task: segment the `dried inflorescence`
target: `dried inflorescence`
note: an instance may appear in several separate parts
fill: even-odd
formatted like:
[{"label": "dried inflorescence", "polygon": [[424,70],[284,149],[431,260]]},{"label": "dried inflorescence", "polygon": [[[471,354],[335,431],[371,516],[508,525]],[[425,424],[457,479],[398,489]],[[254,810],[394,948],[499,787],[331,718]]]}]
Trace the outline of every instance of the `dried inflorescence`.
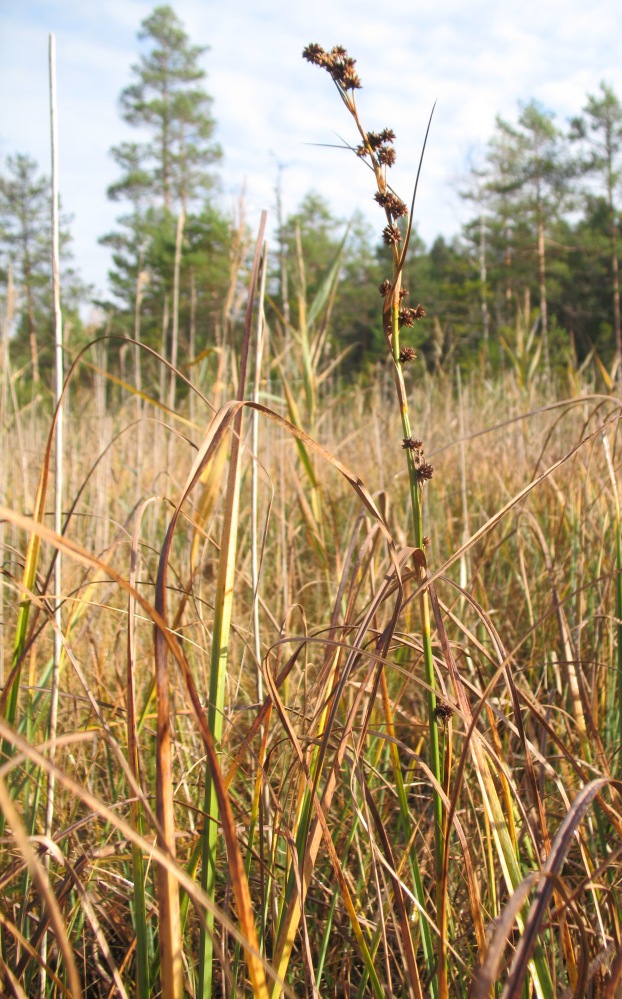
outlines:
[{"label": "dried inflorescence", "polygon": [[382,192],[378,191],[374,196],[379,205],[383,208],[395,219],[402,217],[408,214],[408,209],[406,205],[398,196],[391,192],[387,191]]},{"label": "dried inflorescence", "polygon": [[433,466],[429,463],[424,461],[416,467],[416,475],[419,482],[430,480],[433,476]]},{"label": "dried inflorescence", "polygon": [[371,131],[367,133],[367,138],[369,145],[374,151],[378,149],[383,145],[392,144],[395,139],[395,133],[390,129],[384,129],[379,133],[373,132]]},{"label": "dried inflorescence", "polygon": [[377,151],[376,156],[379,163],[386,166],[391,167],[394,165],[396,158],[395,150],[387,146],[383,146]]},{"label": "dried inflorescence", "polygon": [[411,346],[403,346],[400,351],[399,358],[400,363],[403,364],[415,359],[417,355],[413,347]]},{"label": "dried inflorescence", "polygon": [[[384,299],[383,326],[388,345],[393,354],[395,364],[403,365],[417,356],[412,346],[399,347],[399,327],[411,327],[426,314],[424,307],[419,304],[414,308],[402,307],[402,301],[407,292],[401,286],[401,275],[411,233],[411,224],[407,221],[401,230],[397,222],[409,215],[407,204],[388,186],[385,168],[394,165],[396,155],[393,146],[395,135],[392,129],[386,128],[378,132],[365,130],[360,120],[353,94],[346,92],[360,88],[361,83],[354,69],[355,62],[343,47],[335,46],[329,53],[317,44],[310,44],[303,50],[303,57],[308,61],[325,69],[336,84],[349,111],[354,118],[362,141],[355,149],[358,156],[366,159],[373,169],[377,188],[374,198],[385,213],[387,223],[382,232],[382,239],[392,250],[394,269],[394,280],[386,279],[380,285],[378,290]],[[402,447],[409,452],[409,460],[414,468],[417,482],[421,484],[433,476],[433,467],[425,460],[422,441],[409,437],[403,438]],[[398,381],[403,392],[403,379],[398,366]],[[402,409],[407,412],[405,397]]]},{"label": "dried inflorescence", "polygon": [[433,466],[428,462],[425,459],[422,441],[411,437],[404,437],[402,444],[402,448],[412,453],[415,469],[415,475],[419,483],[429,480],[433,477]]},{"label": "dried inflorescence", "polygon": [[355,115],[363,141],[355,150],[361,158],[371,157],[375,170],[381,166],[391,167],[395,162],[396,154],[392,146],[395,139],[395,134],[392,129],[386,128],[379,132],[365,132],[360,124],[353,99],[345,92],[360,89],[362,85],[359,77],[355,70],[356,61],[348,55],[346,49],[341,46],[335,46],[329,53],[316,43],[312,43],[303,49],[303,58],[313,64],[325,69],[339,88],[351,112]]},{"label": "dried inflorescence", "polygon": [[448,721],[453,716],[454,710],[452,706],[447,701],[439,701],[436,706],[434,712],[436,718],[444,723]]},{"label": "dried inflorescence", "polygon": [[383,241],[388,245],[396,245],[401,241],[402,237],[400,230],[396,225],[390,224],[385,227],[382,233]]},{"label": "dried inflorescence", "polygon": [[330,52],[326,52],[319,44],[312,43],[303,50],[303,56],[306,60],[327,70],[334,82],[344,90],[351,90],[360,89],[362,85],[360,79],[354,69],[356,60],[348,56],[347,51],[341,46],[335,46]]},{"label": "dried inflorescence", "polygon": [[419,304],[414,308],[404,308],[399,311],[399,323],[400,327],[404,326],[413,327],[415,322],[424,317],[426,313],[424,307]]},{"label": "dried inflorescence", "polygon": [[336,84],[350,112],[354,116],[362,141],[355,150],[359,157],[369,159],[375,174],[378,188],[375,199],[387,215],[388,224],[383,231],[383,239],[387,245],[397,248],[402,240],[402,234],[393,222],[408,215],[408,208],[405,202],[389,189],[386,182],[386,169],[395,163],[396,155],[393,145],[396,133],[390,128],[385,128],[378,132],[365,130],[360,121],[353,94],[346,93],[361,88],[361,82],[355,70],[355,60],[349,56],[345,48],[341,46],[336,46],[328,52],[315,42],[303,48],[303,57],[311,63],[325,69]]},{"label": "dried inflorescence", "polygon": [[395,139],[395,133],[390,129],[384,129],[379,133],[371,132],[366,133],[364,142],[357,147],[356,151],[358,156],[362,158],[369,156],[375,157],[378,164],[385,165],[390,167],[394,164],[396,157],[395,151],[391,146]]}]

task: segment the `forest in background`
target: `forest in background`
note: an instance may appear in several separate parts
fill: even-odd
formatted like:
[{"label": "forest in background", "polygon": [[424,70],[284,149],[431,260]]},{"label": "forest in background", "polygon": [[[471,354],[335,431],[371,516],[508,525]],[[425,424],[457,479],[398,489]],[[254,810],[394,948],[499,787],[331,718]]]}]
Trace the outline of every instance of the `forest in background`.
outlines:
[{"label": "forest in background", "polygon": [[[622,104],[605,81],[570,122],[560,122],[535,100],[521,106],[514,121],[498,119],[481,165],[465,177],[460,192],[471,208],[471,219],[452,240],[439,236],[430,247],[413,238],[404,283],[427,313],[411,338],[429,371],[457,364],[492,374],[505,364],[526,366],[542,361],[548,368],[578,365],[594,354],[609,371],[620,352],[618,236],[622,158]],[[201,61],[206,49],[192,42],[171,7],[158,7],[143,23],[138,36],[140,57],[118,101],[122,118],[148,139],[123,143],[110,150],[120,172],[107,194],[120,211],[114,227],[99,240],[113,251],[108,297],[100,302],[105,332],[139,339],[173,363],[187,364],[235,336],[248,266],[250,237],[241,200],[235,218],[223,206],[218,187],[219,146],[214,141],[215,124]],[[349,220],[337,218],[321,195],[310,191],[294,213],[284,218],[276,185],[276,245],[272,248],[268,320],[282,329],[300,324],[301,301],[311,302],[326,275],[338,262],[324,351],[342,358],[341,373],[365,373],[384,356],[384,340],[379,319],[378,287],[387,278],[390,249],[362,216]],[[49,234],[50,184],[31,157],[18,152],[6,158],[0,177],[0,278],[13,370],[23,372],[20,385],[43,378],[49,384],[53,350]],[[62,288],[68,358],[93,336],[79,317],[92,296],[71,256],[70,221],[65,221],[61,238],[64,269]],[[122,377],[129,376],[127,350],[118,344],[110,348],[108,362]],[[143,359],[140,384],[156,378],[157,365]]]}]

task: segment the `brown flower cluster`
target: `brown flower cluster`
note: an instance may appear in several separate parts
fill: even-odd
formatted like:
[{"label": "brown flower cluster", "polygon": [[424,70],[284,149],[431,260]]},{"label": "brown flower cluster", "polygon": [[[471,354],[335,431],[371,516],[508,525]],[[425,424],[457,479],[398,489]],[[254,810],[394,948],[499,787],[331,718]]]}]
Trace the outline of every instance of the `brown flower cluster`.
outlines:
[{"label": "brown flower cluster", "polygon": [[411,346],[403,346],[400,351],[399,358],[400,363],[403,364],[415,359],[417,355],[413,347]]},{"label": "brown flower cluster", "polygon": [[434,470],[433,467],[430,463],[424,461],[416,467],[416,473],[417,479],[421,482],[432,479]]},{"label": "brown flower cluster", "polygon": [[410,437],[403,438],[402,448],[412,452],[415,466],[415,473],[417,480],[421,483],[432,478],[433,474],[433,466],[425,460],[423,445],[423,441]]},{"label": "brown flower cluster", "polygon": [[395,133],[390,129],[383,129],[380,133],[372,132],[367,132],[367,142],[358,146],[356,151],[358,156],[362,158],[368,156],[371,152],[379,164],[389,166],[394,164],[396,157],[395,151],[391,146],[395,139]]},{"label": "brown flower cluster", "polygon": [[376,155],[379,163],[386,166],[390,167],[394,165],[396,158],[395,150],[389,147],[383,146],[378,151]]},{"label": "brown flower cluster", "polygon": [[439,700],[434,710],[435,717],[443,723],[445,723],[453,716],[454,710],[452,706],[448,702]]},{"label": "brown flower cluster", "polygon": [[396,195],[391,192],[387,191],[382,192],[378,191],[374,196],[379,205],[383,208],[390,214],[392,218],[396,219],[405,215],[409,212],[405,203]]},{"label": "brown flower cluster", "polygon": [[367,133],[367,137],[369,144],[374,151],[378,149],[383,145],[392,144],[395,139],[395,133],[390,129],[383,129],[380,133],[370,132]]},{"label": "brown flower cluster", "polygon": [[336,84],[344,90],[351,90],[360,89],[362,85],[360,79],[354,69],[356,60],[348,56],[346,49],[341,46],[335,46],[330,52],[326,52],[319,44],[313,43],[303,49],[303,58],[311,63],[326,69],[329,74]]},{"label": "brown flower cluster", "polygon": [[416,308],[405,308],[400,310],[399,315],[399,323],[400,327],[404,326],[413,327],[415,322],[419,320],[425,316],[425,308],[418,304]]},{"label": "brown flower cluster", "polygon": [[383,240],[387,245],[395,245],[399,243],[402,237],[399,228],[392,224],[386,226],[383,230],[382,234]]}]

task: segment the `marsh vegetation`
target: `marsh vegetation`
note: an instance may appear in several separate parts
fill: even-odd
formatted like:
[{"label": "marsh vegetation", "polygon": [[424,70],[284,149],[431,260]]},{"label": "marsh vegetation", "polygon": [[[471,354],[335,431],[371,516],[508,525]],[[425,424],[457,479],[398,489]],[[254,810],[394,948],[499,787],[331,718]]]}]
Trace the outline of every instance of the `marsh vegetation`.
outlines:
[{"label": "marsh vegetation", "polygon": [[[8,266],[3,324],[1,545],[3,553],[0,726],[0,979],[4,994],[18,996],[255,996],[616,997],[622,980],[620,913],[622,689],[622,539],[620,519],[619,295],[616,314],[616,170],[622,114],[609,138],[614,182],[600,201],[601,228],[581,245],[603,279],[586,300],[575,281],[583,327],[565,325],[554,299],[567,275],[549,268],[545,247],[553,197],[560,172],[479,190],[500,209],[519,190],[534,197],[521,216],[495,215],[497,259],[482,269],[483,228],[477,228],[476,253],[453,246],[424,252],[411,225],[412,203],[389,185],[396,139],[388,125],[368,132],[355,99],[361,80],[346,50],[308,46],[306,59],[328,72],[356,129],[352,148],[367,167],[383,227],[381,248],[373,253],[357,226],[337,234],[317,197],[279,225],[275,249],[268,251],[265,217],[252,235],[242,215],[226,222],[211,199],[196,207],[217,154],[193,49],[170,8],[158,8],[143,27],[154,46],[122,100],[129,119],[145,112],[160,49],[175,43],[181,77],[174,131],[178,144],[116,149],[124,178],[111,194],[132,206],[108,241],[115,249],[116,305],[97,331],[76,322],[67,347],[63,454],[55,452],[55,419],[46,366],[43,282],[29,294],[23,255],[16,303]],[[52,472],[63,464],[62,531],[52,529]],[[573,125],[576,141],[589,140],[589,116]],[[452,295],[461,308],[459,322],[442,308]],[[62,555],[61,592],[54,592],[54,562]]]}]

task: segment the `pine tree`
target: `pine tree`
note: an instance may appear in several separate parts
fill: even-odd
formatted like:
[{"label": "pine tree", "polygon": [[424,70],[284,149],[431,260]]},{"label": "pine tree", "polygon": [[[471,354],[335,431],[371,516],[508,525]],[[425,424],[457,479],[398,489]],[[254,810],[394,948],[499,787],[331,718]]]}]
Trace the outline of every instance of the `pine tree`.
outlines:
[{"label": "pine tree", "polygon": [[[49,179],[40,173],[37,163],[29,155],[15,154],[7,157],[5,172],[0,175],[0,279],[7,283],[9,267],[17,294],[16,320],[11,339],[11,354],[19,366],[26,364],[29,357],[33,382],[37,382],[46,371],[51,375],[53,335],[51,219],[51,187]],[[86,300],[90,292],[70,265],[70,238],[68,218],[61,217],[60,241],[61,261],[61,297],[67,330],[73,330],[73,343],[80,336],[82,328],[79,315],[79,304]]]},{"label": "pine tree", "polygon": [[622,104],[610,87],[602,81],[599,96],[588,95],[587,102],[582,115],[571,120],[571,139],[581,141],[590,149],[582,165],[583,174],[598,175],[605,193],[607,221],[609,233],[614,336],[617,366],[619,371],[622,360],[622,335],[621,330],[619,265],[617,244],[618,236],[618,212],[616,196],[620,183],[622,164]]},{"label": "pine tree", "polygon": [[[210,169],[222,154],[212,139],[215,124],[211,114],[212,100],[201,86],[206,74],[198,62],[207,48],[191,44],[180,20],[169,6],[159,6],[143,21],[137,37],[148,47],[132,70],[133,82],[119,95],[123,120],[149,134],[147,142],[125,142],[112,148],[111,153],[120,170],[120,178],[108,188],[108,197],[129,207],[117,220],[119,227],[99,240],[113,250],[113,267],[109,275],[115,300],[112,311],[115,329],[169,354],[169,318],[172,307],[176,233],[181,228],[180,335],[192,348],[201,333],[201,321],[196,320],[198,306],[210,301],[209,317],[214,316],[214,300],[222,298],[223,276],[210,251],[211,239],[220,245],[228,235],[228,224],[206,198],[214,180]],[[141,382],[139,349],[135,351],[137,385]],[[171,358],[177,347],[170,345]]]},{"label": "pine tree", "polygon": [[549,311],[547,289],[547,242],[564,206],[568,204],[570,193],[569,179],[570,173],[561,151],[561,135],[554,123],[552,114],[546,111],[534,100],[523,106],[516,126],[497,118],[496,132],[490,143],[488,159],[490,168],[489,189],[497,198],[497,214],[503,221],[508,238],[507,257],[520,246],[535,248],[537,263],[537,282],[539,297],[540,326],[546,358],[548,358]]},{"label": "pine tree", "polygon": [[37,163],[27,155],[17,154],[6,159],[6,175],[0,177],[0,235],[6,266],[11,265],[18,296],[18,341],[27,338],[30,351],[33,381],[39,381],[39,337],[49,330],[49,289],[51,258],[50,225],[50,182],[38,172]]},{"label": "pine tree", "polygon": [[156,203],[171,211],[177,203],[187,214],[188,204],[210,187],[212,179],[208,166],[220,158],[220,149],[211,141],[215,125],[211,112],[212,100],[201,86],[206,74],[198,63],[207,48],[192,45],[180,21],[170,6],[159,6],[142,23],[139,39],[148,43],[149,50],[132,69],[135,80],[121,92],[120,103],[124,120],[130,124],[151,131],[152,138],[147,144],[119,147],[112,153],[125,171],[123,178],[112,189],[118,197],[125,185],[128,194],[133,191],[138,176],[145,191],[150,191]]}]

